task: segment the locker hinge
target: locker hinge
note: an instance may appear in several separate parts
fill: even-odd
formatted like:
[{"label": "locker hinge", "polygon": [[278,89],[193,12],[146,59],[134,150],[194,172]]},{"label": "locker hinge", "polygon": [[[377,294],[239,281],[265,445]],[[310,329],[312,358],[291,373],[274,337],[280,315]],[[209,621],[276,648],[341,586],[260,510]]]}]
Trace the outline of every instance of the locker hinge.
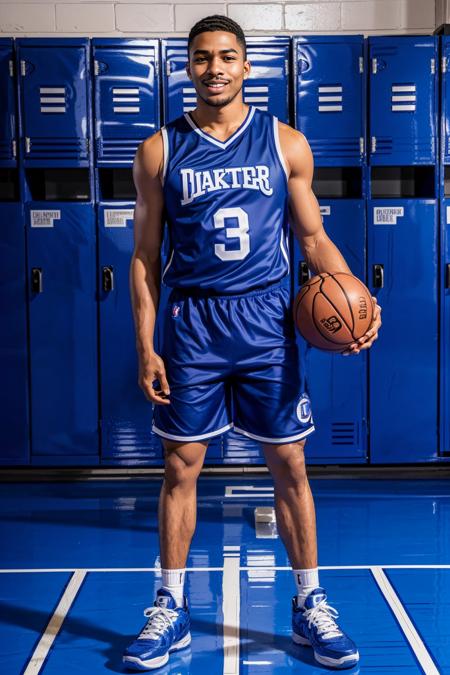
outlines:
[{"label": "locker hinge", "polygon": [[447,57],[442,57],[441,62],[441,72],[446,74],[448,61]]},{"label": "locker hinge", "polygon": [[166,76],[168,76],[169,77],[171,73],[171,65],[170,61],[167,61],[166,64]]},{"label": "locker hinge", "polygon": [[99,62],[96,60],[94,60],[94,76],[98,76],[99,74]]},{"label": "locker hinge", "polygon": [[29,153],[31,149],[31,141],[29,137],[25,137],[25,147],[26,153]]},{"label": "locker hinge", "polygon": [[14,77],[14,64],[13,60],[9,60],[9,73],[10,77]]},{"label": "locker hinge", "polygon": [[431,74],[435,74],[436,70],[436,62],[435,58],[432,58],[431,61]]},{"label": "locker hinge", "polygon": [[17,153],[17,145],[16,140],[13,140],[12,143],[12,154],[14,158],[16,157]]},{"label": "locker hinge", "polygon": [[372,60],[372,73],[375,74],[377,73],[377,60],[378,59],[374,58]]},{"label": "locker hinge", "polygon": [[363,156],[364,154],[364,138],[362,137],[360,137],[359,142],[360,151],[360,155]]},{"label": "locker hinge", "polygon": [[359,72],[360,74],[364,73],[364,59],[361,55],[359,58]]},{"label": "locker hinge", "polygon": [[159,76],[160,67],[159,69],[159,63],[157,60],[155,63],[155,77],[158,78]]},{"label": "locker hinge", "polygon": [[377,137],[373,136],[371,138],[371,152],[374,153],[376,152],[376,138]]},{"label": "locker hinge", "polygon": [[24,76],[26,75],[26,64],[24,60],[22,60],[20,61],[21,71],[21,75]]}]

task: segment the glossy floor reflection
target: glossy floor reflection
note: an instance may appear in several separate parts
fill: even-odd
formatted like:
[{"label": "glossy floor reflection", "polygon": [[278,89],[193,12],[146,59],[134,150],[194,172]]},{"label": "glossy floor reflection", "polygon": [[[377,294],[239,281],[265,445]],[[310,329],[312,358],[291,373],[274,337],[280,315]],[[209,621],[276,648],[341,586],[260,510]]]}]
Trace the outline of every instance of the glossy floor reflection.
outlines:
[{"label": "glossy floor reflection", "polygon": [[[160,579],[156,511],[161,480],[143,480],[48,484],[4,484],[0,493],[2,546],[0,584],[0,674],[39,673],[63,674],[124,672],[121,661],[122,649],[144,623],[143,609],[151,603]],[[359,667],[344,672],[450,674],[450,489],[446,481],[385,481],[312,479],[317,516],[321,584],[327,589],[330,604],[339,609],[341,625],[357,643],[362,657]],[[191,648],[172,656],[168,666],[153,672],[179,675],[196,674],[319,673],[332,672],[314,663],[311,650],[290,643],[290,610],[294,586],[286,554],[273,526],[256,527],[254,513],[256,507],[274,505],[271,480],[203,477],[198,484],[198,524],[190,554],[187,588],[191,605],[193,642]],[[41,639],[56,611],[68,610],[50,648]],[[239,640],[224,645],[224,623],[232,633],[233,622],[239,625]],[[234,595],[240,600],[240,613],[233,616],[223,599]],[[29,665],[33,653],[37,660],[33,670]],[[77,573],[80,586],[72,587]]]}]

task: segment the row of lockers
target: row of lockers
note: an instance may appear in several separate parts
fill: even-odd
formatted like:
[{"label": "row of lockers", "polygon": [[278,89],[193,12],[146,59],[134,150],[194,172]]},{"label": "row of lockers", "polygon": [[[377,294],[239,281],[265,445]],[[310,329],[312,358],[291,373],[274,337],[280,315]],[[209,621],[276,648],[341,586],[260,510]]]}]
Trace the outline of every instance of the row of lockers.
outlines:
[{"label": "row of lockers", "polygon": [[[252,72],[244,87],[244,98],[249,103],[271,111],[283,121],[290,121],[308,137],[317,165],[361,165],[369,158],[372,165],[435,164],[438,156],[439,87],[442,92],[442,129],[444,161],[450,161],[450,100],[447,94],[450,68],[448,56],[450,42],[447,37],[427,36],[377,36],[366,39],[356,36],[248,37],[248,57],[252,64]],[[166,122],[195,107],[195,92],[185,72],[188,42],[184,39],[151,40],[62,38],[58,39],[4,39],[0,40],[0,86],[6,94],[0,102],[0,160],[4,166],[14,166],[19,153],[26,167],[57,166],[88,166],[92,157],[99,166],[131,164],[138,144]],[[16,116],[16,98],[19,112]]]}]

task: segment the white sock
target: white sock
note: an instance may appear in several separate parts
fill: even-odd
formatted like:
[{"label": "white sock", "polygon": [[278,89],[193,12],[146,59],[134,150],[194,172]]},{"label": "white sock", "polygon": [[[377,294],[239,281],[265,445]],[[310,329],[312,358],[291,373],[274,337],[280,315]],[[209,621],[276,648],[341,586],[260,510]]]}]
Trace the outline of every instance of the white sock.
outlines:
[{"label": "white sock", "polygon": [[318,566],[317,568],[293,570],[294,577],[297,589],[297,603],[299,607],[303,606],[306,599],[310,592],[319,586]]},{"label": "white sock", "polygon": [[162,584],[161,588],[170,592],[178,607],[183,606],[184,600],[184,584],[186,568],[182,569],[161,569],[162,579]]}]

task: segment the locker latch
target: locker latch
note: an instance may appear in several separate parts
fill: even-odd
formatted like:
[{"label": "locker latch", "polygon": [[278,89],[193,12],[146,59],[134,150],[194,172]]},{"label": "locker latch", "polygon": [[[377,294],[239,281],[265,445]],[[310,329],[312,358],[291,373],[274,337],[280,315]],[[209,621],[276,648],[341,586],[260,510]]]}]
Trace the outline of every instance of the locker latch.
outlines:
[{"label": "locker latch", "polygon": [[25,147],[26,153],[30,153],[31,149],[31,140],[29,137],[25,137]]},{"label": "locker latch", "polygon": [[371,138],[371,152],[374,153],[376,152],[376,147],[377,143],[376,138],[377,137],[373,136]]},{"label": "locker latch", "polygon": [[360,74],[364,73],[364,59],[361,55],[359,58],[359,72]]},{"label": "locker latch", "polygon": [[103,266],[103,273],[102,286],[104,291],[109,292],[114,290],[114,275],[112,266]]},{"label": "locker latch", "polygon": [[305,261],[301,261],[299,262],[298,273],[298,282],[300,286],[301,286],[306,283],[309,279],[309,271],[307,263]]},{"label": "locker latch", "polygon": [[364,154],[364,138],[360,136],[359,141],[360,155],[363,156]]},{"label": "locker latch", "polygon": [[435,74],[436,68],[435,58],[432,58],[431,61],[431,74]]},{"label": "locker latch", "polygon": [[167,61],[166,64],[166,76],[170,76],[171,72],[171,65],[170,61]]},{"label": "locker latch", "polygon": [[447,69],[448,61],[447,57],[442,57],[441,62],[441,71],[442,73],[446,73]]},{"label": "locker latch", "polygon": [[376,58],[372,58],[372,73],[375,74],[377,73],[377,60]]},{"label": "locker latch", "polygon": [[43,281],[42,268],[32,268],[31,273],[31,288],[34,293],[43,293]]},{"label": "locker latch", "polygon": [[14,64],[13,60],[10,60],[9,63],[9,73],[10,77],[14,77]]},{"label": "locker latch", "polygon": [[97,76],[99,75],[99,64],[98,60],[94,60],[94,75]]},{"label": "locker latch", "polygon": [[380,264],[374,264],[373,267],[373,287],[376,288],[383,288],[384,286],[384,266]]},{"label": "locker latch", "polygon": [[20,63],[21,71],[21,75],[24,76],[26,75],[26,64],[25,60],[21,60]]},{"label": "locker latch", "polygon": [[17,153],[17,145],[16,140],[13,140],[12,143],[12,153],[13,157],[16,157]]}]

